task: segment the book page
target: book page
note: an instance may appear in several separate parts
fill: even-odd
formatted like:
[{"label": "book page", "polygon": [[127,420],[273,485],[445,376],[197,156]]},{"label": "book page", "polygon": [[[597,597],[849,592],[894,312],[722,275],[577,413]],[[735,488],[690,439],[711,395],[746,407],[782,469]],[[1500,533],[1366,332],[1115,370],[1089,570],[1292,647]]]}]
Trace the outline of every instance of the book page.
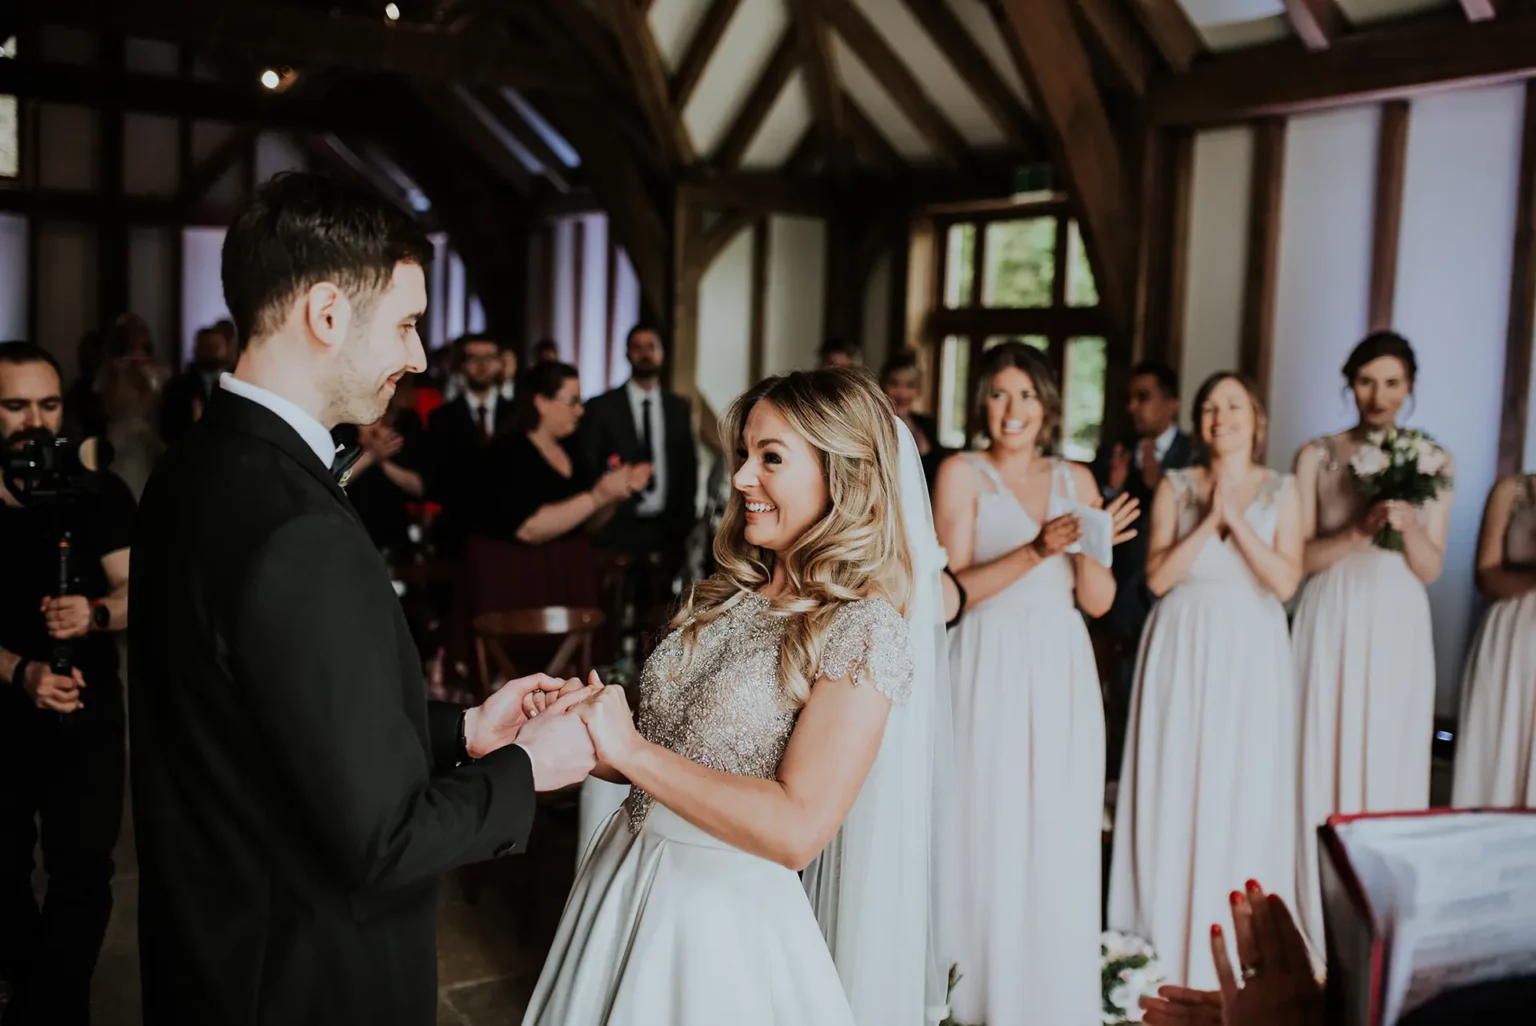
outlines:
[{"label": "book page", "polygon": [[1447,990],[1511,976],[1536,973],[1536,815],[1469,813],[1362,820],[1340,826],[1339,832],[1380,923],[1388,948],[1382,1022],[1390,1024]]}]

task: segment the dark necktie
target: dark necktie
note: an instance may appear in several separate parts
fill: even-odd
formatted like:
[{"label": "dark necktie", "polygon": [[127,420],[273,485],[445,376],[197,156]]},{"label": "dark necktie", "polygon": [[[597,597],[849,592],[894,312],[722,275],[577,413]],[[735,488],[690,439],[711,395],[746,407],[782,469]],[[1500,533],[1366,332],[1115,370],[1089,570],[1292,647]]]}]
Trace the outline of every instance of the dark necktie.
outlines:
[{"label": "dark necktie", "polygon": [[[642,400],[642,419],[643,425],[642,448],[642,462],[654,463],[655,459],[651,412],[652,399],[648,397]],[[643,490],[643,494],[648,494],[655,488],[655,477],[654,472]]]},{"label": "dark necktie", "polygon": [[476,417],[482,440],[488,440],[491,436],[491,432],[489,422],[488,403],[482,403],[477,406]]}]

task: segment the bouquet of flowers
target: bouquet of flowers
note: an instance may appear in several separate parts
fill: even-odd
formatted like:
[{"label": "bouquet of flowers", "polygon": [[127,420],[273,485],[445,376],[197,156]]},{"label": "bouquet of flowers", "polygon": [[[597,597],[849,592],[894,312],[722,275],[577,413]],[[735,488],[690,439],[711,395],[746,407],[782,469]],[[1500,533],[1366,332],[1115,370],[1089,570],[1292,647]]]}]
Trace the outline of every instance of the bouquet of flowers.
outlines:
[{"label": "bouquet of flowers", "polygon": [[1101,982],[1102,994],[1101,1023],[1110,1026],[1142,1022],[1144,1014],[1138,1003],[1143,996],[1155,996],[1158,988],[1165,980],[1165,975],[1157,960],[1152,946],[1142,938],[1108,930],[1101,935]]},{"label": "bouquet of flowers", "polygon": [[[1446,473],[1449,463],[1448,454],[1430,436],[1418,430],[1394,429],[1369,433],[1348,465],[1362,492],[1370,502],[1399,501],[1418,507],[1434,499],[1452,484],[1452,477]],[[1373,544],[1385,550],[1401,552],[1405,546],[1402,532],[1390,526],[1383,526],[1373,537]]]}]

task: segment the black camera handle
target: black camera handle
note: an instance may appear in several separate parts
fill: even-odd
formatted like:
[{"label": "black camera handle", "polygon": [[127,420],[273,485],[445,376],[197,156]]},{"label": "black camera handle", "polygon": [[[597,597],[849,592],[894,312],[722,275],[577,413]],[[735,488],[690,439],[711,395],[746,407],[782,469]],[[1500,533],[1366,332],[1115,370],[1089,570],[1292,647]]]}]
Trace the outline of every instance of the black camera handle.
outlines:
[{"label": "black camera handle", "polygon": [[[54,597],[63,597],[69,594],[71,581],[70,572],[71,533],[66,529],[61,532],[58,543],[57,584]],[[73,669],[70,646],[67,640],[54,641],[51,668],[54,673],[61,676],[69,676]]]}]

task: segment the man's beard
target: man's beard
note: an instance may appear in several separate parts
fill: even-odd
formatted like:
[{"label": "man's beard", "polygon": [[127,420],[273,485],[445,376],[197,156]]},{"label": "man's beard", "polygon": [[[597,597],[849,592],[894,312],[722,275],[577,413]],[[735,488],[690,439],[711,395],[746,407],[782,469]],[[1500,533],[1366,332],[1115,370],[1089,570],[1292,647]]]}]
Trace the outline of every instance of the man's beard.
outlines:
[{"label": "man's beard", "polygon": [[636,381],[649,382],[659,380],[661,373],[661,366],[659,365],[632,365],[632,376]]},{"label": "man's beard", "polygon": [[338,356],[337,366],[323,393],[325,397],[324,412],[327,426],[344,423],[361,425],[377,423],[387,411],[390,397],[384,390],[384,380],[364,370],[356,357],[364,350],[368,323],[354,327]]}]

